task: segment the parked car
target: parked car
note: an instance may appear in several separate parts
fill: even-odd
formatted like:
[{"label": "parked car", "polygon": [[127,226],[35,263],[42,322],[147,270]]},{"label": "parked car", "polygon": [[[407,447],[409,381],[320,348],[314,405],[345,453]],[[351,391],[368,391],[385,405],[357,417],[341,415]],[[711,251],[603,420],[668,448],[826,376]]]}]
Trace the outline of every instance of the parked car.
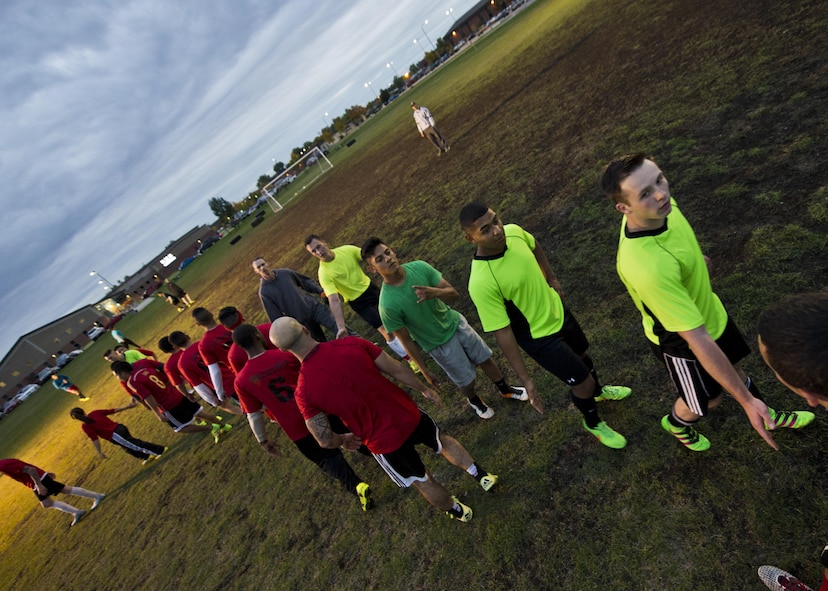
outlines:
[{"label": "parked car", "polygon": [[198,250],[198,254],[202,254],[213,245],[222,238],[217,234],[204,239]]},{"label": "parked car", "polygon": [[86,332],[87,337],[94,341],[102,335],[106,330],[103,326],[96,326]]},{"label": "parked car", "polygon": [[14,398],[20,401],[26,400],[30,396],[40,387],[36,384],[29,384],[21,389],[15,396]]},{"label": "parked car", "polygon": [[8,414],[18,406],[22,402],[16,398],[13,398],[5,403],[3,407],[3,411],[4,415]]},{"label": "parked car", "polygon": [[197,257],[196,256],[192,256],[183,260],[179,266],[179,270],[182,270],[193,262]]},{"label": "parked car", "polygon": [[50,377],[51,374],[59,368],[53,367],[48,367],[48,366],[43,369],[37,374],[37,383],[40,385],[44,384]]}]

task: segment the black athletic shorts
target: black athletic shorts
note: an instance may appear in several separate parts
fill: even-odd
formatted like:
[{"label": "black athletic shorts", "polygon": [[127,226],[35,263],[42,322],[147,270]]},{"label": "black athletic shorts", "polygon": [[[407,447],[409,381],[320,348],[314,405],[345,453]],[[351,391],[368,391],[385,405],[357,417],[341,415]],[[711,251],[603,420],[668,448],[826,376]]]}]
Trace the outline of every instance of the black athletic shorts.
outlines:
[{"label": "black athletic shorts", "polygon": [[[695,414],[702,416],[707,414],[709,401],[719,397],[722,392],[722,386],[707,373],[684,340],[677,346],[664,347],[650,343],[654,353],[665,366],[678,394]],[[751,351],[735,323],[729,317],[724,331],[716,343],[729,360],[734,365],[746,357]]]},{"label": "black athletic shorts", "polygon": [[515,337],[518,344],[529,356],[545,369],[570,386],[575,386],[586,380],[590,373],[588,368],[580,358],[588,350],[589,343],[577,320],[568,310],[564,308],[564,321],[561,330],[555,334],[539,338],[532,338],[528,332],[515,332]]},{"label": "black athletic shorts", "polygon": [[399,449],[385,454],[373,454],[375,459],[392,480],[400,487],[410,487],[415,481],[423,482],[427,480],[426,469],[415,447],[420,444],[428,446],[437,453],[441,453],[442,445],[439,436],[439,429],[430,416],[420,409],[421,416],[420,421],[415,429]]},{"label": "black athletic shorts", "polygon": [[375,329],[381,326],[382,324],[378,308],[380,290],[372,284],[369,284],[368,288],[357,298],[349,302],[350,307],[361,317]]},{"label": "black athletic shorts", "polygon": [[164,414],[168,420],[173,429],[177,432],[189,425],[194,421],[199,413],[203,410],[200,404],[192,401],[185,397],[179,404],[172,409],[165,411]]},{"label": "black athletic shorts", "polygon": [[47,493],[46,495],[41,495],[35,490],[34,492],[38,500],[42,501],[49,497],[49,496],[61,493],[64,489],[66,485],[65,484],[55,480],[49,475],[45,475],[41,480],[41,483],[46,487]]}]

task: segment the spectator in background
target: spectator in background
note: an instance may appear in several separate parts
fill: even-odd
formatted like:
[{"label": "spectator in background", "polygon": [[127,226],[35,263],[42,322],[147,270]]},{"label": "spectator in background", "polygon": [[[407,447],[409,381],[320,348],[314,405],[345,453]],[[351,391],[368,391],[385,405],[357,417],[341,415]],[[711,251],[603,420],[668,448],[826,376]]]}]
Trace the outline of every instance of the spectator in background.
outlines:
[{"label": "spectator in background", "polygon": [[111,329],[110,332],[111,336],[116,340],[118,344],[129,346],[137,348],[141,347],[137,343],[133,341],[128,338],[119,330],[115,329]]},{"label": "spectator in background", "polygon": [[72,383],[68,376],[56,372],[51,374],[51,382],[54,388],[65,391],[77,396],[82,401],[87,401],[88,399],[75,384]]},{"label": "spectator in background", "polygon": [[435,121],[428,108],[419,106],[416,102],[412,101],[411,106],[413,110],[414,119],[421,137],[429,139],[438,149],[438,156],[451,149],[447,141],[436,128]]}]

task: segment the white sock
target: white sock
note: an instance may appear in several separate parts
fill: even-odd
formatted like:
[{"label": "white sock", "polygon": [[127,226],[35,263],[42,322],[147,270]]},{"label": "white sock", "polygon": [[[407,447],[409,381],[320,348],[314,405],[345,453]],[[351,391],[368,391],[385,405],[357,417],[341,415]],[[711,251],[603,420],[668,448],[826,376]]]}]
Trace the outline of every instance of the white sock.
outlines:
[{"label": "white sock", "polygon": [[467,473],[468,473],[473,477],[477,478],[478,474],[479,474],[478,469],[476,463],[473,462],[470,467],[466,469]]},{"label": "white sock", "polygon": [[387,341],[387,344],[391,350],[401,358],[406,358],[407,354],[405,349],[398,337],[394,337],[391,341]]}]

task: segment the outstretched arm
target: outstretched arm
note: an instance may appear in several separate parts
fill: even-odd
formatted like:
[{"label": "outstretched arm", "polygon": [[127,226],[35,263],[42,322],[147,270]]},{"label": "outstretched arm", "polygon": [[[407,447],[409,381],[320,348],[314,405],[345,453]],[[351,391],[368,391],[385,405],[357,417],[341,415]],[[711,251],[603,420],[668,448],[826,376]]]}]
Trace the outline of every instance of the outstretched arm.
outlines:
[{"label": "outstretched arm", "polygon": [[512,329],[510,325],[493,332],[499,346],[507,360],[526,389],[528,394],[530,403],[536,411],[542,414],[544,409],[542,401],[531,378],[524,362]]},{"label": "outstretched arm", "polygon": [[342,303],[342,301],[338,293],[327,294],[329,306],[337,327],[336,338],[340,338],[348,336],[348,330],[346,325]]},{"label": "outstretched arm", "polygon": [[37,494],[43,495],[47,493],[45,486],[43,485],[39,476],[36,469],[30,466],[25,466],[22,470],[22,472],[28,475],[32,479],[35,489],[39,493]]},{"label": "outstretched arm", "polygon": [[753,427],[766,442],[773,448],[778,450],[778,446],[765,425],[775,426],[765,403],[757,399],[750,393],[734,367],[707,331],[706,327],[703,325],[695,329],[678,333],[688,344],[704,369],[740,404],[747,415]]},{"label": "outstretched arm", "polygon": [[118,413],[135,407],[139,404],[138,403],[137,401],[133,399],[128,405],[114,409],[113,410],[111,414],[112,414]]}]

